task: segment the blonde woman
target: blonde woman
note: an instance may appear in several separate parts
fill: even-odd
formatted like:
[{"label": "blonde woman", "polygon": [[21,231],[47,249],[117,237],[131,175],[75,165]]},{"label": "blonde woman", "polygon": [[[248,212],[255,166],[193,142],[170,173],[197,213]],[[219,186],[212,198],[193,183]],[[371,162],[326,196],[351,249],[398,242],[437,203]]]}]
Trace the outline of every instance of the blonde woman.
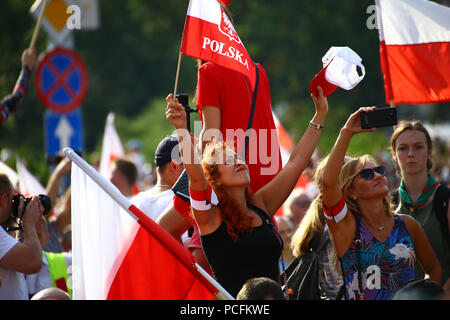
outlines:
[{"label": "blonde woman", "polygon": [[414,265],[416,258],[433,281],[439,283],[441,279],[441,266],[422,228],[412,217],[393,214],[384,167],[377,165],[374,159],[367,155],[351,159],[341,167],[349,144],[354,134],[373,131],[376,129],[361,129],[360,112],[373,112],[376,107],[360,109],[351,115],[340,132],[324,169],[322,184],[323,205],[326,222],[329,228],[335,249],[340,259],[346,288],[346,298],[351,299],[390,300],[402,286],[414,278]]},{"label": "blonde woman", "polygon": [[[319,284],[320,298],[323,300],[336,300],[343,283],[342,273],[339,260],[332,244],[323,212],[322,203],[322,196],[320,194],[314,198],[305,215],[294,234],[291,241],[291,248],[295,257],[300,258],[306,254],[313,244],[317,244],[320,239],[327,243],[324,249],[318,252],[319,257]],[[315,183],[321,193],[323,170],[328,159],[326,156],[316,167],[314,178]],[[347,162],[350,158],[346,157]]]}]

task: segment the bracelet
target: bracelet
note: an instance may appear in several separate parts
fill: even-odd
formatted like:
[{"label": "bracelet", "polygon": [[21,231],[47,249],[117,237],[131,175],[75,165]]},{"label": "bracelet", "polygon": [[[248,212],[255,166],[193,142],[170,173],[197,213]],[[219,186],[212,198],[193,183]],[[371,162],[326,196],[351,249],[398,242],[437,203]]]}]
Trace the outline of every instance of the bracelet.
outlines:
[{"label": "bracelet", "polygon": [[321,124],[315,123],[311,121],[309,123],[309,127],[317,130],[321,130],[324,126]]}]

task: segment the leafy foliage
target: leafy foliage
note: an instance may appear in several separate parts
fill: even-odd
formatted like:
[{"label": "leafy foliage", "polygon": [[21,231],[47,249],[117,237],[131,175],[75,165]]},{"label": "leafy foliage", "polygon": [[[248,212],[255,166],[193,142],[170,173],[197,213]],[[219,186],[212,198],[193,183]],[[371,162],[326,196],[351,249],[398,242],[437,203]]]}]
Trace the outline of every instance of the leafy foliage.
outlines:
[{"label": "leafy foliage", "polygon": [[[340,128],[352,111],[363,105],[385,106],[382,74],[380,68],[377,29],[369,30],[366,25],[369,16],[365,10],[375,3],[371,0],[349,1],[317,0],[311,1],[285,0],[281,1],[261,0],[233,0],[230,7],[237,31],[254,60],[263,64],[270,78],[273,108],[288,131],[298,140],[314,112],[309,90],[309,82],[321,68],[321,58],[331,46],[349,46],[361,56],[366,69],[366,77],[356,88],[349,92],[339,89],[329,98],[330,112],[319,146],[324,153],[329,152]],[[141,1],[137,0],[119,1],[100,0],[100,29],[93,31],[74,31],[75,47],[87,66],[89,77],[89,87],[87,96],[81,107],[84,123],[86,153],[99,152],[107,113],[111,111],[116,113],[116,125],[123,142],[135,137],[141,141],[147,161],[151,162],[157,143],[172,130],[164,118],[165,96],[173,90],[177,61],[188,1],[170,0]],[[43,120],[45,109],[37,98],[33,82],[25,102],[0,130],[1,148],[8,148],[27,160],[31,170],[44,180],[49,173],[45,162]],[[20,68],[20,55],[29,43],[35,22],[28,11],[34,1],[1,0],[0,8],[0,95],[4,96],[12,90]],[[195,94],[196,78],[196,67],[194,59],[183,56],[178,91],[186,93],[192,98]],[[360,135],[349,148],[371,152],[386,147],[385,131],[380,130],[374,135]],[[422,114],[423,108],[413,109],[415,118],[442,119],[444,104]],[[41,31],[37,46],[38,51],[43,53],[48,45],[45,32]]]}]

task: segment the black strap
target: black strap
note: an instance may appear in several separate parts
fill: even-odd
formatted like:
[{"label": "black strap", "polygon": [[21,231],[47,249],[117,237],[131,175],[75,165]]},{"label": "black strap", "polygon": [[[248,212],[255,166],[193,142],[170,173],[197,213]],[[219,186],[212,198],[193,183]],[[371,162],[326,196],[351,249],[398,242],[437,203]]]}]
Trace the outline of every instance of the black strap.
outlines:
[{"label": "black strap", "polygon": [[450,249],[450,238],[448,222],[447,214],[448,208],[448,203],[450,195],[450,189],[443,185],[440,185],[437,189],[433,201],[433,208],[440,225],[441,231]]},{"label": "black strap", "polygon": [[362,279],[362,272],[360,252],[362,247],[362,242],[360,234],[360,220],[356,221],[357,224],[356,229],[356,237],[355,241],[356,247],[356,256],[357,260],[358,276],[358,285],[360,294],[364,293],[363,292]]},{"label": "black strap", "polygon": [[282,251],[284,247],[284,242],[281,236],[273,224],[272,225],[271,219],[267,213],[263,210],[262,209],[251,204],[247,203],[248,208],[249,208],[259,215],[262,220],[263,224],[266,224],[270,226],[275,234],[279,241],[280,246],[281,250]]},{"label": "black strap", "polygon": [[342,300],[343,295],[344,297],[346,287],[344,282],[341,287],[336,298],[336,300]]},{"label": "black strap", "polygon": [[258,86],[259,82],[259,69],[256,63],[254,63],[256,70],[256,79],[255,86],[253,94],[251,109],[250,113],[249,120],[246,132],[245,141],[242,157],[245,161],[247,154],[250,135],[250,131],[249,130],[251,129],[253,120],[256,102]]}]

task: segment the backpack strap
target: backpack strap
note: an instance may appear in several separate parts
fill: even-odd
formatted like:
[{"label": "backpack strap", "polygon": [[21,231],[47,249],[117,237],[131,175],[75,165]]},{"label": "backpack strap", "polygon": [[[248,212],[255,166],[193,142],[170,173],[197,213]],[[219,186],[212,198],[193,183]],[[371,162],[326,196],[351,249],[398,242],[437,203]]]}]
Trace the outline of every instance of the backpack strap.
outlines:
[{"label": "backpack strap", "polygon": [[247,153],[249,143],[250,135],[250,128],[251,130],[253,120],[256,103],[257,95],[259,80],[259,71],[258,64],[254,63],[256,71],[256,78],[255,87],[254,89],[252,101],[247,130],[245,134],[244,148],[243,150],[242,157],[245,161]]},{"label": "backpack strap", "polygon": [[440,185],[437,189],[433,201],[433,208],[437,218],[440,224],[441,230],[446,240],[450,249],[450,237],[449,230],[447,213],[448,209],[448,203],[450,196],[450,189],[444,185]]},{"label": "backpack strap", "polygon": [[361,256],[362,240],[360,234],[360,226],[361,220],[357,220],[356,223],[356,235],[355,239],[356,249],[357,267],[358,271],[358,284],[359,292],[362,296],[363,295],[362,276]]}]

